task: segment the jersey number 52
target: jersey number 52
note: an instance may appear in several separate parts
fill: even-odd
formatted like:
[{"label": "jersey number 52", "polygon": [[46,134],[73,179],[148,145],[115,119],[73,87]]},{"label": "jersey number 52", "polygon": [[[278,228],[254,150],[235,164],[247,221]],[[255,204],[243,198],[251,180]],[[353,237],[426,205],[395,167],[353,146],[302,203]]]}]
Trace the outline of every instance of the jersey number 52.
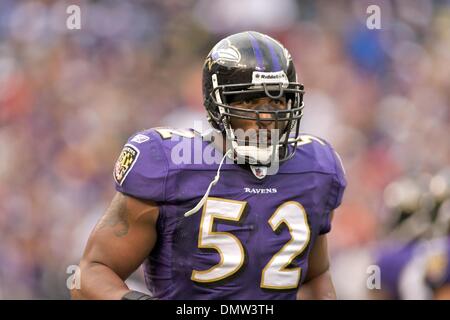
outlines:
[{"label": "jersey number 52", "polygon": [[[220,254],[220,262],[206,270],[193,270],[191,277],[192,281],[207,283],[218,281],[226,278],[236,273],[244,265],[245,253],[242,244],[237,237],[230,233],[213,231],[214,219],[219,219],[233,221],[239,221],[247,202],[215,198],[209,198],[204,206],[199,230],[198,247],[215,249]],[[268,222],[274,232],[284,223],[288,228],[292,238],[276,253],[262,270],[260,287],[272,289],[288,289],[297,288],[301,275],[301,268],[287,268],[295,258],[304,251],[310,240],[310,230],[307,219],[307,215],[302,205],[298,202],[290,201],[279,206],[270,218]]]}]

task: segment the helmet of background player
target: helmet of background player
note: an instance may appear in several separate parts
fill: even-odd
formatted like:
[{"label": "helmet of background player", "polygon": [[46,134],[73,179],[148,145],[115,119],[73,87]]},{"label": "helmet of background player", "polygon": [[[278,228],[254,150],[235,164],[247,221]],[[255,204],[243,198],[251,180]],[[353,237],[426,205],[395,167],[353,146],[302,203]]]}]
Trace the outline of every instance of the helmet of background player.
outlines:
[{"label": "helmet of background player", "polygon": [[444,167],[431,179],[429,187],[431,192],[436,200],[437,203],[440,204],[446,200],[450,198],[450,167]]},{"label": "helmet of background player", "polygon": [[430,181],[429,185],[429,189],[432,196],[435,204],[434,213],[433,220],[434,218],[434,236],[445,236],[450,234],[450,167],[443,167],[438,173],[434,175]]},{"label": "helmet of background player", "polygon": [[[204,63],[203,72],[203,97],[208,119],[214,128],[221,131],[227,137],[228,147],[232,149],[233,158],[250,164],[267,165],[274,161],[283,162],[293,157],[298,139],[300,122],[303,112],[303,102],[304,86],[297,82],[297,76],[293,62],[289,53],[279,42],[268,36],[257,32],[249,31],[232,35],[218,42],[209,53]],[[248,146],[245,139],[241,139],[236,133],[236,128],[232,128],[232,119],[255,120],[259,128],[266,121],[273,123],[278,139],[271,139],[270,146],[265,148],[258,145]],[[274,100],[285,98],[286,108],[274,110],[258,110],[248,109],[235,105],[237,103],[264,97]]]},{"label": "helmet of background player", "polygon": [[420,238],[427,235],[432,225],[431,213],[433,209],[434,205],[433,199],[428,191],[429,175],[424,173],[419,175],[410,175],[402,177],[390,183],[384,190],[384,205],[389,211],[389,215],[387,225],[387,231],[391,237],[407,241]]}]

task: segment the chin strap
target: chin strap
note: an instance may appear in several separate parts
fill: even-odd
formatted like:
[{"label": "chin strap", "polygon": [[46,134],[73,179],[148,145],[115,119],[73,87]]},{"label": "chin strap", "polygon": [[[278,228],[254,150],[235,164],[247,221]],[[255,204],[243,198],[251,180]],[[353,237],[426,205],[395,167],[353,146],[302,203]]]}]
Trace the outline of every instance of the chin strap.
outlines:
[{"label": "chin strap", "polygon": [[273,151],[273,147],[270,146],[265,148],[261,148],[254,146],[235,146],[234,149],[237,155],[243,159],[247,158],[251,159],[249,161],[250,164],[257,163],[268,164],[270,161],[272,157]]},{"label": "chin strap", "polygon": [[230,148],[224,155],[220,163],[216,174],[214,178],[209,185],[204,195],[194,208],[188,211],[183,216],[188,217],[199,211],[206,201],[208,197],[212,187],[216,185],[220,178],[220,171],[223,164],[226,158],[232,151]]}]

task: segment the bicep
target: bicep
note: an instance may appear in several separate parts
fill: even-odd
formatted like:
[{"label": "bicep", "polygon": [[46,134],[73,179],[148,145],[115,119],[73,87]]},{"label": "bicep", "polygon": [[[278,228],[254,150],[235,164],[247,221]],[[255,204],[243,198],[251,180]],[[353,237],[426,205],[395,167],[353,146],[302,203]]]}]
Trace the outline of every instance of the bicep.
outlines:
[{"label": "bicep", "polygon": [[336,299],[336,294],[329,270],[329,262],[326,235],[321,235],[315,240],[314,246],[310,252],[308,263],[308,272],[304,281],[297,294],[297,299],[303,300],[306,299]]},{"label": "bicep", "polygon": [[[308,261],[308,271],[307,276],[305,281],[314,277],[328,270],[330,264],[329,259],[327,239],[327,235],[323,234],[318,236],[316,240],[312,249],[311,249]],[[330,212],[330,224],[333,219],[334,215],[334,210]]]},{"label": "bicep", "polygon": [[329,269],[329,264],[330,266],[328,253],[327,236],[325,235],[321,235],[317,237],[314,246],[310,252],[308,262],[308,271],[305,280],[305,282],[325,272]]},{"label": "bicep", "polygon": [[130,197],[118,192],[113,199],[110,205],[95,227],[89,238],[82,260],[82,264],[97,263],[105,265],[111,269],[123,279],[126,279],[132,272],[138,268],[151,251],[156,241],[156,223],[158,215],[158,208],[154,203],[146,202]]}]

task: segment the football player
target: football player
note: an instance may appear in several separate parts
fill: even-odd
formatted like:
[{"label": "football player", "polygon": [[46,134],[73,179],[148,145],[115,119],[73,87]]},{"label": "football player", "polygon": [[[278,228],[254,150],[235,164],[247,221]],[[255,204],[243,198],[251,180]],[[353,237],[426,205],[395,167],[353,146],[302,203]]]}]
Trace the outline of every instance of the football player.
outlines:
[{"label": "football player", "polygon": [[450,264],[448,263],[450,254],[450,175],[447,168],[432,177],[406,177],[392,183],[385,189],[385,199],[393,215],[392,224],[393,229],[389,234],[390,242],[377,249],[375,260],[381,271],[381,288],[377,290],[370,290],[370,297],[374,299],[446,299],[450,298],[449,276]]},{"label": "football player", "polygon": [[[201,134],[189,129],[154,128],[134,134],[125,145],[115,166],[114,175],[117,193],[90,236],[81,263],[81,289],[72,291],[73,298],[102,299],[231,299],[334,299],[336,295],[330,275],[327,242],[334,209],[340,205],[346,184],[343,167],[338,156],[329,144],[320,138],[299,133],[303,109],[304,86],[297,82],[297,75],[289,52],[275,39],[257,32],[242,32],[223,39],[209,53],[203,66],[203,93],[206,112],[213,129],[212,134]],[[185,153],[194,155],[217,151],[221,161],[184,162],[174,161],[174,150],[183,144],[191,146]],[[130,290],[123,281],[143,263],[146,281],[151,296]],[[258,142],[251,141],[252,135],[242,136],[238,132],[254,132]]]},{"label": "football player", "polygon": [[437,239],[416,241],[405,244],[399,243],[386,246],[379,253],[376,263],[380,267],[381,283],[381,288],[374,290],[370,290],[369,297],[373,299],[415,300],[446,299],[450,299],[450,266],[449,262],[450,252],[450,237],[435,238]]}]

